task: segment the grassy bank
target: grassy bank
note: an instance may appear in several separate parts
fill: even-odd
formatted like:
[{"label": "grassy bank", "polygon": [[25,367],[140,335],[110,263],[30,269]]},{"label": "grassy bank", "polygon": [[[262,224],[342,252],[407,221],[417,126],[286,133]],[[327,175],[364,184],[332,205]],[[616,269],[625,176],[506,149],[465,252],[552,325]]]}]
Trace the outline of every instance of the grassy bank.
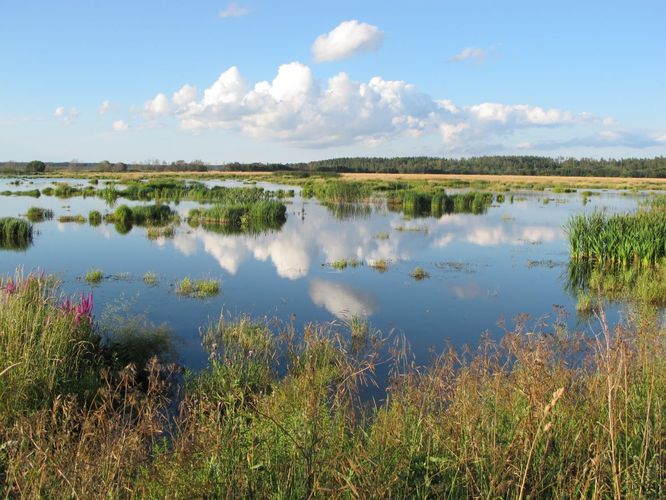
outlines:
[{"label": "grassy bank", "polygon": [[[276,335],[265,324],[246,317],[209,324],[201,336],[211,362],[200,374],[187,373],[176,398],[169,369],[147,359],[151,347],[167,343],[162,329],[147,335],[140,325],[125,327],[106,344],[90,315],[91,297],[67,302],[49,277],[3,279],[0,303],[0,487],[6,496],[141,497],[185,496],[192,497],[456,497],[659,497],[664,495],[666,370],[665,333],[653,315],[632,316],[627,325],[612,329],[602,321],[596,336],[583,337],[566,332],[560,322],[538,333],[519,325],[497,344],[485,338],[476,351],[447,351],[422,368],[413,365],[408,350],[397,341],[384,361],[377,357],[370,333],[360,345],[347,327],[310,325],[301,333],[288,328]],[[369,407],[360,397],[380,361],[393,365],[384,403]],[[139,353],[143,356],[121,358],[123,353]]]}]

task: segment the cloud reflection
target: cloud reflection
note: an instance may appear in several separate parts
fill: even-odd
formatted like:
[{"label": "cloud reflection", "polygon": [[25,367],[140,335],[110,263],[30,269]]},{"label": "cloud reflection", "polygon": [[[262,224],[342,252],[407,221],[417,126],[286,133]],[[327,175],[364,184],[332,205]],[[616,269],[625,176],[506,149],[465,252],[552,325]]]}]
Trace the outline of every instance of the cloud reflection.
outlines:
[{"label": "cloud reflection", "polygon": [[314,279],[311,284],[309,292],[310,297],[314,304],[318,306],[323,307],[339,319],[348,320],[355,316],[362,316],[367,317],[373,314],[378,306],[377,300],[373,294],[355,289],[348,285],[319,279]]}]

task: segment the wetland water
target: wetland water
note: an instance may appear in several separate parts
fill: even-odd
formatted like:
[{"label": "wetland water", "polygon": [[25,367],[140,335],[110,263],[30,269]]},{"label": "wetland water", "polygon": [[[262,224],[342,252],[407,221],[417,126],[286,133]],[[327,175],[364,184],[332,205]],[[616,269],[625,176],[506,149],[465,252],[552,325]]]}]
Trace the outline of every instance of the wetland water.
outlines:
[{"label": "wetland water", "polygon": [[[221,234],[181,222],[172,238],[148,239],[146,228],[136,226],[127,234],[118,233],[113,224],[90,225],[58,222],[58,216],[113,210],[102,198],[0,196],[0,217],[24,215],[32,205],[54,210],[55,218],[35,224],[34,243],[25,251],[0,250],[0,273],[7,276],[20,267],[26,272],[37,270],[60,276],[66,293],[94,292],[95,316],[103,319],[110,310],[122,309],[129,313],[144,313],[153,324],[167,323],[177,336],[178,361],[195,370],[205,365],[208,357],[201,345],[200,329],[223,312],[231,317],[244,314],[292,324],[298,328],[307,322],[348,321],[355,316],[362,316],[383,333],[404,333],[419,361],[427,361],[430,347],[440,350],[447,345],[476,344],[484,331],[497,338],[503,332],[496,323],[527,313],[532,324],[545,317],[555,320],[558,305],[566,309],[569,327],[590,331],[589,321],[576,315],[576,299],[567,292],[568,245],[562,226],[572,214],[594,210],[627,211],[635,209],[643,196],[604,191],[585,198],[579,193],[564,193],[517,191],[504,194],[505,202],[493,204],[484,215],[458,214],[409,219],[387,209],[385,204],[362,204],[343,212],[331,210],[314,199],[302,199],[297,188],[295,198],[287,200],[287,222],[278,230],[261,234]],[[185,277],[218,279],[221,286],[219,295],[201,299],[178,296],[174,285]],[[50,179],[38,179],[17,187],[2,178],[0,190],[42,189],[52,184]],[[92,268],[102,269],[105,278],[97,285],[90,285],[82,278]],[[357,259],[362,265],[337,270],[327,264],[344,259]],[[183,216],[199,203],[186,201],[170,205]],[[611,323],[621,318],[621,305],[611,304],[607,311]],[[418,266],[430,275],[419,282],[409,275]],[[159,277],[156,286],[147,286],[142,277],[151,271]],[[389,269],[383,273],[367,264],[384,259]],[[208,181],[207,185],[242,186],[238,181]],[[87,186],[87,181],[58,179],[73,185]],[[268,190],[291,187],[257,183]],[[119,199],[115,204],[143,204]]]}]

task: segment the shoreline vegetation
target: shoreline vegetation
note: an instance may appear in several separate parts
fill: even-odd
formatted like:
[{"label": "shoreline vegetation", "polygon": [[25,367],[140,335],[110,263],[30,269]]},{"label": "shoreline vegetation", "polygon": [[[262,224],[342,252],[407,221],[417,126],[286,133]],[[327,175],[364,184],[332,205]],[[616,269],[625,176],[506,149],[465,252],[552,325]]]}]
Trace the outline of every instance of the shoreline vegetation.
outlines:
[{"label": "shoreline vegetation", "polygon": [[[184,496],[195,497],[255,496],[383,498],[396,497],[664,497],[666,436],[666,333],[656,308],[630,308],[627,321],[615,327],[609,326],[601,308],[593,334],[570,333],[561,319],[533,329],[521,317],[497,342],[484,336],[476,350],[445,350],[425,366],[414,366],[405,338],[383,338],[360,319],[350,324],[307,325],[303,331],[246,316],[203,323],[201,340],[210,357],[208,366],[196,374],[169,364],[173,351],[170,329],[136,320],[99,324],[93,314],[93,294],[67,298],[51,276],[18,274],[0,279],[0,490],[3,496],[144,497]],[[379,365],[391,366],[386,393],[374,404],[363,397]]]}]

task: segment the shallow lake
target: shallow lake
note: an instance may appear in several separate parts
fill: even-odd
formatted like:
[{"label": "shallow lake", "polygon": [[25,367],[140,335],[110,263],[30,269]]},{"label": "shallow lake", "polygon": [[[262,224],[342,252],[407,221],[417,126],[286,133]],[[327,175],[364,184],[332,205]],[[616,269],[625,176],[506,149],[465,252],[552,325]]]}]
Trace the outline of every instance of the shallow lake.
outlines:
[{"label": "shallow lake", "polygon": [[[314,199],[302,199],[297,188],[295,198],[287,200],[287,221],[280,230],[257,235],[216,233],[182,223],[171,238],[147,239],[146,227],[134,227],[128,234],[119,234],[113,224],[58,223],[58,216],[112,210],[102,198],[0,196],[0,216],[20,216],[32,205],[52,209],[56,218],[36,224],[33,244],[25,251],[0,250],[0,273],[12,276],[17,268],[58,274],[67,293],[94,292],[95,315],[103,319],[109,309],[124,309],[129,313],[143,313],[155,324],[167,323],[177,335],[180,362],[195,370],[205,365],[207,357],[201,345],[200,329],[223,313],[231,317],[247,314],[301,327],[304,323],[337,321],[341,325],[355,316],[367,317],[372,326],[387,335],[404,334],[418,360],[427,361],[431,347],[440,350],[447,345],[476,344],[484,331],[497,338],[502,332],[497,323],[527,312],[533,325],[543,318],[556,319],[558,305],[567,310],[569,328],[590,331],[592,324],[576,315],[576,299],[566,291],[568,251],[563,225],[572,214],[594,210],[633,211],[645,195],[600,190],[585,199],[580,193],[565,193],[517,191],[506,193],[504,203],[494,203],[484,215],[458,214],[409,219],[387,209],[385,203],[361,204],[343,212],[331,210]],[[222,285],[219,295],[203,299],[182,297],[175,292],[175,284],[185,277],[218,279]],[[33,180],[34,184],[10,185],[11,179],[0,179],[0,191],[42,189],[52,184],[50,179]],[[102,269],[105,279],[98,285],[89,285],[82,277],[93,268]],[[356,259],[363,264],[337,271],[328,264],[341,259]],[[621,319],[621,305],[611,303],[607,312],[612,323]],[[147,271],[157,273],[158,285],[147,287],[142,278]],[[197,202],[182,202],[171,206],[184,216]],[[380,272],[367,263],[383,259],[388,262],[388,271]],[[430,275],[419,282],[409,275],[418,266]],[[211,181],[207,185],[241,186],[241,182]],[[258,183],[262,187],[272,191],[286,186]],[[86,185],[86,181],[63,180],[73,185]],[[138,204],[120,199],[116,203]]]}]

